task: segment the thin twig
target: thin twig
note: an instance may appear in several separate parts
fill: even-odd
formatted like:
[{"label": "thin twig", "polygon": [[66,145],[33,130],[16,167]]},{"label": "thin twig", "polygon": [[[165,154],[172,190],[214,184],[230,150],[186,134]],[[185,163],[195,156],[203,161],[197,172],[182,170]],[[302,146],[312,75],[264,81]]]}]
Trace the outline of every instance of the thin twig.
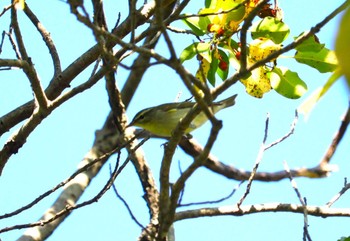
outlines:
[{"label": "thin twig", "polygon": [[2,52],[2,51],[5,38],[6,33],[7,32],[3,31],[1,36],[0,49],[0,56]]},{"label": "thin twig", "polygon": [[269,0],[262,0],[264,1],[260,1],[256,6],[248,15],[245,19],[244,23],[242,26],[240,34],[241,49],[240,66],[240,72],[245,72],[247,68],[247,54],[248,56],[247,49],[247,32],[252,23],[253,19],[257,16],[258,13],[261,9],[268,1]]},{"label": "thin twig", "polygon": [[248,195],[250,191],[252,183],[257,172],[257,170],[262,160],[265,149],[265,145],[267,138],[268,134],[269,122],[269,114],[268,112],[267,117],[265,123],[265,128],[263,140],[257,157],[255,163],[253,170],[250,175],[245,193],[243,195],[239,201],[238,200],[237,206],[240,207],[243,202]]},{"label": "thin twig", "polygon": [[[259,214],[271,212],[272,213],[299,213],[303,214],[305,210],[304,206],[300,204],[280,203],[272,202],[274,203],[267,203],[248,205],[242,205],[238,207],[237,205],[232,205],[209,208],[201,208],[184,211],[177,212],[175,216],[175,221],[179,221],[187,219],[191,219],[203,217],[235,216],[241,217],[250,214]],[[310,206],[310,205],[306,207],[308,215],[311,216],[327,218],[332,217],[350,217],[350,208],[329,208],[325,206]]]},{"label": "thin twig", "polygon": [[40,195],[31,202],[28,204],[16,210],[6,214],[0,215],[0,219],[3,219],[11,217],[16,215],[26,210],[27,210],[37,204],[42,200],[50,195],[60,188],[64,186],[69,182],[74,179],[77,175],[85,171],[92,166],[101,160],[103,158],[99,158],[92,161],[91,162],[75,171],[72,175],[65,180],[56,185],[56,186]]},{"label": "thin twig", "polygon": [[347,179],[345,177],[344,184],[344,185],[342,189],[328,202],[327,202],[326,206],[329,207],[331,207],[342,195],[350,189],[350,183],[347,183]]},{"label": "thin twig", "polygon": [[230,194],[225,197],[221,198],[217,200],[209,201],[198,202],[188,203],[182,204],[180,201],[178,207],[184,207],[197,205],[214,204],[220,203],[227,200],[232,197],[239,188],[244,182],[245,181],[241,181],[231,192]]},{"label": "thin twig", "polygon": [[12,35],[13,29],[14,28],[10,27],[9,32],[4,32],[8,37],[11,44],[12,48],[15,53],[16,57],[18,60],[22,60],[22,58],[18,48],[16,44],[16,42]]},{"label": "thin twig", "polygon": [[39,106],[37,107],[39,107],[38,111],[43,111],[44,113],[48,107],[48,100],[45,93],[35,69],[33,64],[27,53],[27,52],[23,39],[19,25],[17,17],[17,11],[14,7],[11,10],[11,27],[13,28],[19,50],[20,53],[23,59],[23,60],[27,61],[28,65],[23,70],[27,77],[30,82],[32,90],[33,90],[35,96],[35,100],[36,100]]},{"label": "thin twig", "polygon": [[61,67],[59,55],[55,45],[52,38],[51,38],[50,34],[36,16],[31,10],[26,2],[25,5],[24,12],[31,21],[33,24],[37,29],[41,36],[42,36],[43,40],[48,48],[53,62],[54,68],[54,76],[56,76],[61,73]]},{"label": "thin twig", "polygon": [[335,134],[333,139],[324,156],[320,162],[320,166],[324,166],[328,165],[331,159],[335,153],[340,142],[344,136],[347,129],[349,125],[350,121],[350,102],[346,113],[343,118],[340,126],[338,130]]},{"label": "thin twig", "polygon": [[98,82],[108,71],[106,68],[101,68],[97,73],[85,82],[65,93],[51,103],[45,111],[40,111],[34,112],[30,118],[14,133],[12,135],[8,140],[0,151],[0,175],[9,158],[21,148],[25,143],[28,137],[42,121],[44,119],[55,109],[65,102],[73,97],[78,94],[88,89]]},{"label": "thin twig", "polygon": [[285,140],[289,137],[294,133],[295,127],[297,123],[298,119],[298,113],[296,109],[295,114],[295,116],[290,128],[290,131],[285,135],[279,139],[275,141],[270,144],[265,146],[265,150],[266,150],[280,143]]},{"label": "thin twig", "polygon": [[[61,94],[63,90],[70,86],[71,81],[84,70],[99,57],[100,53],[100,48],[99,44],[96,44],[71,63],[60,75],[54,78],[50,81],[50,85],[46,88],[46,93],[50,100],[57,98]],[[8,130],[22,121],[30,117],[33,111],[34,107],[33,101],[30,101],[17,108],[0,118],[0,135],[1,135]],[[152,15],[154,10],[154,4],[152,1],[151,3],[144,5],[141,9],[137,10],[137,20],[138,18],[137,26],[139,26],[146,22]],[[113,34],[118,37],[123,38],[130,33],[129,26],[130,16],[124,20],[117,28],[113,29]],[[109,43],[112,47],[118,43],[111,40]]]},{"label": "thin twig", "polygon": [[36,222],[16,225],[0,229],[0,233],[7,232],[13,230],[26,228],[38,226],[43,226],[53,221],[66,215],[70,212],[76,209],[78,209],[91,204],[98,201],[106,192],[111,186],[111,185],[114,181],[117,175],[117,171],[116,168],[113,172],[113,176],[109,179],[105,185],[97,195],[89,200],[76,205],[71,205],[67,204],[65,208],[55,214],[50,218],[46,220],[41,220]]},{"label": "thin twig", "polygon": [[[181,202],[182,204],[182,200],[185,192],[185,185],[187,184],[184,184],[184,186],[180,193],[178,203],[180,205],[182,205]],[[180,177],[182,174],[183,176],[183,172],[181,167],[181,163],[182,162],[178,161],[178,165]]]},{"label": "thin twig", "polygon": [[1,12],[0,15],[0,17],[6,13],[7,11],[11,9],[12,5],[12,4],[5,6]]},{"label": "thin twig", "polygon": [[[26,228],[38,226],[43,226],[56,220],[66,215],[73,210],[81,208],[89,205],[93,203],[98,201],[110,188],[117,177],[122,171],[129,161],[129,156],[124,162],[121,167],[116,166],[113,171],[111,176],[106,183],[99,193],[92,198],[79,204],[73,205],[66,204],[65,208],[54,214],[48,219],[44,220],[40,220],[36,222],[11,226],[0,229],[0,233],[7,232],[13,230]],[[106,157],[111,155],[125,147],[125,146],[129,144],[124,144],[113,151],[102,156],[98,159],[105,159]],[[133,151],[140,147],[144,142],[140,143],[140,145],[136,145]],[[92,164],[96,164],[97,161]],[[91,165],[88,166],[91,167]]]},{"label": "thin twig", "polygon": [[64,103],[78,94],[83,92],[95,85],[109,70],[105,67],[101,67],[100,69],[85,82],[75,87],[61,95],[53,101],[52,100],[50,108],[54,109]]},{"label": "thin twig", "polygon": [[196,38],[197,36],[192,30],[184,29],[183,29],[176,27],[168,25],[169,26],[166,26],[167,29],[175,33],[186,34],[194,35]]},{"label": "thin twig", "polygon": [[135,39],[135,34],[136,18],[136,0],[129,0],[129,16],[131,16],[130,21],[130,26],[131,32],[130,39],[130,43],[134,43]]},{"label": "thin twig", "polygon": [[[133,221],[141,228],[144,229],[145,227],[141,224],[133,213],[129,205],[125,199],[121,196],[117,190],[117,189],[114,183],[113,182],[112,187],[118,199],[120,199],[126,208]],[[112,172],[111,165],[109,166],[110,170],[110,175],[112,175]]]},{"label": "thin twig", "polygon": [[306,198],[305,198],[302,197],[300,192],[297,186],[297,184],[293,177],[291,173],[288,165],[286,161],[285,160],[284,165],[285,171],[288,173],[291,184],[299,200],[302,205],[304,210],[303,215],[304,213],[304,217],[303,236],[303,240],[306,241],[306,240],[311,241],[311,238],[308,229],[308,216]]},{"label": "thin twig", "polygon": [[[16,210],[6,214],[0,215],[0,219],[3,219],[11,217],[16,215],[32,207],[37,204],[42,200],[50,195],[60,188],[64,186],[72,180],[79,174],[87,170],[94,165],[102,160],[108,158],[106,157],[110,156],[124,148],[127,144],[132,142],[133,141],[138,137],[136,135],[135,137],[129,140],[129,142],[116,148],[110,152],[106,153],[98,158],[92,160],[87,164],[83,166],[77,170],[69,177],[65,180],[61,182],[54,187],[40,195],[31,202],[28,204]],[[137,146],[137,148],[142,145],[145,141],[139,143],[141,144]]]}]

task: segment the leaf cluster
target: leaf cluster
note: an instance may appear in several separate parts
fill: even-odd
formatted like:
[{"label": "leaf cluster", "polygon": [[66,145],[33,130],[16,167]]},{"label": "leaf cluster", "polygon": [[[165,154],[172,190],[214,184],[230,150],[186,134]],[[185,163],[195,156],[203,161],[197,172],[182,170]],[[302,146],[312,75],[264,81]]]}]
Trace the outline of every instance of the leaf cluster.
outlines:
[{"label": "leaf cluster", "polygon": [[[241,71],[266,58],[283,47],[283,43],[288,39],[290,32],[288,25],[283,21],[282,10],[277,6],[272,7],[271,4],[265,3],[256,11],[259,1],[253,0],[248,1],[238,0],[234,1],[214,0],[207,0],[204,7],[195,15],[185,15],[184,22],[200,40],[191,44],[182,51],[180,58],[181,62],[187,61],[197,56],[199,66],[195,76],[204,83],[207,81],[215,87],[217,75],[222,81],[226,80],[230,71]],[[280,55],[263,66],[258,67],[251,71],[250,75],[239,80],[245,86],[247,94],[259,98],[272,89],[284,97],[292,99],[297,99],[307,92],[307,84],[297,73],[284,66],[278,65],[278,59],[284,57]],[[295,54],[291,57],[299,63],[317,69],[320,73],[333,72],[337,67],[338,63],[334,52],[326,48],[324,44],[320,43],[316,35],[313,35],[295,48]],[[243,31],[242,25],[256,16],[260,17],[247,31]],[[248,31],[250,32],[250,42],[246,41]]]}]

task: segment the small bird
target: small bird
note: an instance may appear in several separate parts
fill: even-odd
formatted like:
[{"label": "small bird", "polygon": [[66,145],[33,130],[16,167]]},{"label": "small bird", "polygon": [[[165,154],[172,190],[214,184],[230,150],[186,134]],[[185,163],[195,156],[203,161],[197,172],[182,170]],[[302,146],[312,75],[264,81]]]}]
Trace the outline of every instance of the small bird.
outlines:
[{"label": "small bird", "polygon": [[[168,103],[144,109],[137,113],[131,122],[127,127],[131,126],[135,126],[140,127],[144,129],[157,136],[166,137],[171,137],[173,131],[176,127],[180,120],[185,117],[188,112],[195,106],[195,102],[182,102],[178,103]],[[214,114],[223,109],[234,105],[237,94],[221,101],[212,103],[211,107]],[[204,112],[202,111],[194,118],[189,126],[185,131],[185,135],[196,129],[205,123],[208,119]]]}]

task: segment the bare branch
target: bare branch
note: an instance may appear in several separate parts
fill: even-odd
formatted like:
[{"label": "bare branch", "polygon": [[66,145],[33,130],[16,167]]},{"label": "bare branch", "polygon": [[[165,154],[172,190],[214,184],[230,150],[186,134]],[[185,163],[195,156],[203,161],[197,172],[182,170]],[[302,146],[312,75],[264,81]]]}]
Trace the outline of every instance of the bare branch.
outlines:
[{"label": "bare branch", "polygon": [[[145,228],[137,219],[133,213],[129,205],[125,199],[121,196],[117,190],[117,189],[114,183],[113,182],[112,187],[113,188],[115,195],[116,193],[117,198],[121,200],[121,201],[124,205],[128,211],[130,216],[131,216],[132,219],[140,228],[145,229]],[[112,170],[110,165],[110,173],[112,176]]]},{"label": "bare branch", "polygon": [[60,59],[57,50],[49,32],[47,31],[43,25],[38,19],[34,13],[32,12],[27,3],[25,3],[25,6],[24,11],[27,16],[31,21],[41,35],[42,36],[43,40],[48,48],[53,62],[54,68],[54,77],[60,74],[61,72],[61,68]]},{"label": "bare branch", "polygon": [[[38,103],[40,109],[44,111],[47,109],[48,105],[48,100],[44,91],[41,85],[40,81],[30,57],[28,55],[23,41],[21,32],[18,24],[17,15],[17,11],[14,6],[11,10],[11,26],[13,27],[17,42],[22,59],[28,63],[27,68],[24,68],[23,70],[30,81],[31,87],[35,95],[35,99]],[[1,175],[1,171],[0,169],[0,173]]]},{"label": "bare branch", "polygon": [[[17,240],[20,241],[28,240],[28,237],[30,237],[34,240],[40,237],[40,239],[44,239],[50,235],[55,227],[73,210],[87,206],[93,203],[98,201],[109,189],[116,178],[120,172],[119,173],[117,164],[111,176],[105,185],[101,190],[96,196],[89,200],[76,205],[71,201],[75,198],[66,198],[63,200],[66,204],[64,208],[60,209],[53,207],[47,211],[40,221],[32,223],[16,225],[9,227],[1,229],[0,233],[5,232],[16,229],[31,228],[26,231],[23,236]],[[77,182],[75,182],[74,185],[82,184],[87,182],[86,177],[80,176],[82,173],[78,177],[84,180]]]},{"label": "bare branch", "polygon": [[6,13],[7,11],[11,9],[12,5],[12,4],[5,6],[1,12],[0,15],[0,17]]},{"label": "bare branch", "polygon": [[34,130],[51,112],[62,104],[76,95],[88,89],[98,82],[107,72],[107,68],[101,68],[101,70],[91,77],[87,82],[83,83],[69,91],[64,94],[52,102],[48,109],[44,110],[40,108],[27,120],[25,124],[11,136],[0,151],[0,175],[8,160],[13,154],[17,153],[20,148],[24,145],[28,137]]},{"label": "bare branch", "polygon": [[289,168],[289,167],[286,161],[285,160],[284,165],[285,169],[289,176],[290,181],[293,188],[299,200],[303,207],[304,211],[304,226],[303,231],[304,229],[303,236],[303,240],[307,240],[311,241],[311,238],[308,229],[308,216],[307,207],[306,198],[302,198],[301,194],[298,188],[295,180],[294,180]]},{"label": "bare branch", "polygon": [[270,144],[265,146],[265,150],[266,150],[280,143],[289,137],[294,133],[295,127],[297,123],[298,119],[298,113],[296,109],[295,113],[295,117],[291,125],[290,131],[285,135],[279,139]]},{"label": "bare branch", "polygon": [[212,204],[216,204],[227,200],[232,197],[239,188],[243,183],[245,181],[241,181],[231,192],[230,194],[225,197],[218,199],[219,200],[209,201],[198,202],[190,203],[184,203],[186,204],[179,203],[178,207],[184,207],[198,205]]},{"label": "bare branch", "polygon": [[[0,233],[15,229],[31,227],[20,240],[24,240],[26,235],[35,238],[37,234],[46,239],[73,210],[89,205],[99,200],[111,186],[124,167],[130,162],[134,165],[144,192],[144,196],[150,212],[150,223],[145,227],[137,221],[127,203],[121,198],[133,218],[143,230],[139,240],[146,240],[148,236],[157,241],[164,240],[171,232],[174,221],[205,216],[237,215],[265,212],[290,212],[303,213],[305,218],[304,227],[306,238],[308,234],[307,225],[307,215],[322,216],[350,216],[350,209],[340,209],[330,208],[336,197],[329,202],[326,207],[307,206],[306,201],[299,196],[302,205],[274,203],[247,205],[242,204],[250,191],[253,180],[274,181],[289,177],[293,183],[293,178],[301,176],[312,178],[327,176],[332,170],[328,164],[345,132],[350,120],[350,108],[326,155],[319,165],[313,168],[305,168],[267,173],[257,171],[263,157],[264,151],[281,142],[293,134],[297,118],[297,113],[290,130],[286,135],[267,146],[269,116],[266,120],[264,137],[252,171],[246,171],[224,164],[210,153],[222,124],[212,113],[210,105],[215,98],[252,70],[265,64],[276,55],[282,54],[301,43],[314,33],[318,32],[329,20],[339,13],[340,7],[307,33],[275,53],[247,68],[245,54],[241,70],[212,91],[186,70],[177,58],[175,49],[167,31],[167,25],[175,20],[190,0],[183,0],[178,8],[172,13],[166,11],[173,11],[174,0],[156,0],[145,5],[136,11],[136,0],[130,0],[129,17],[119,25],[120,14],[115,28],[109,33],[106,23],[101,0],[92,0],[94,10],[93,21],[85,9],[82,0],[68,0],[72,11],[79,20],[91,29],[98,43],[85,53],[62,72],[59,57],[51,38],[33,13],[28,8],[26,13],[38,29],[50,51],[55,70],[55,74],[46,90],[43,89],[33,64],[27,54],[17,21],[16,10],[12,9],[12,23],[19,51],[19,60],[0,60],[0,66],[22,68],[30,81],[35,96],[34,100],[14,110],[0,119],[0,135],[21,121],[29,118],[19,130],[13,134],[0,153],[0,174],[9,157],[16,152],[25,142],[30,133],[57,107],[96,84],[101,78],[105,77],[107,90],[111,111],[102,129],[96,132],[96,139],[91,149],[82,160],[80,168],[71,177],[29,204],[9,214],[4,214],[1,218],[15,215],[31,207],[63,185],[65,188],[50,209],[46,211],[39,222],[18,225],[1,229]],[[174,131],[170,142],[166,145],[160,171],[160,193],[158,190],[151,170],[140,147],[146,139],[138,145],[130,129],[125,130],[126,117],[125,111],[150,63],[151,58],[171,68],[177,72],[190,92],[194,95],[197,104],[180,122]],[[207,208],[176,213],[185,183],[201,165],[231,179],[248,180],[247,190],[237,204],[229,207]],[[126,147],[129,156],[119,168],[119,156],[114,170],[105,185],[95,197],[77,205],[79,199],[91,181],[100,170],[112,153]],[[191,121],[200,111],[204,112],[212,124],[211,133],[204,148],[191,140],[183,138],[184,131]],[[170,169],[177,144],[193,157],[194,161],[180,176],[173,186],[169,184]],[[89,80],[74,88],[66,90],[75,78],[99,58],[103,61],[103,66],[99,70],[97,63]],[[115,73],[119,66],[131,69],[129,78],[121,93],[117,87],[117,80]],[[241,33],[246,53],[246,39],[247,31],[260,6],[268,1],[260,0],[258,6],[247,18]],[[158,39],[163,33],[171,58],[165,57],[154,50]],[[151,26],[139,35],[135,36],[137,26],[145,23],[154,14]],[[123,61],[129,51],[131,55],[140,54],[131,67]],[[203,87],[204,97],[196,91],[195,86]],[[117,45],[122,49],[113,55],[112,48]],[[348,187],[344,187],[337,198],[347,191]],[[131,40],[126,41],[124,37],[131,34]],[[141,46],[138,42],[146,38],[145,43]]]},{"label": "bare branch", "polygon": [[165,27],[167,28],[167,29],[175,33],[186,34],[195,35],[193,36],[197,37],[195,33],[191,30],[186,29],[182,29],[172,26],[169,25]]},{"label": "bare branch", "polygon": [[328,202],[327,202],[326,206],[329,207],[331,207],[342,195],[350,189],[350,183],[347,183],[346,178],[345,180],[344,187]]},{"label": "bare branch", "polygon": [[[208,158],[204,164],[204,166],[214,172],[224,176],[230,179],[239,180],[248,180],[251,175],[251,171],[246,171],[235,167],[231,165],[224,164],[224,163],[219,161],[213,154],[209,154]],[[293,177],[298,177],[319,178],[329,176],[327,175],[334,170],[328,166],[327,167],[318,165],[316,167],[310,168],[300,168],[291,170]],[[203,149],[202,146],[193,139],[182,138],[179,144],[183,151],[193,157],[195,157],[201,153]],[[288,177],[287,173],[283,170],[279,171],[273,172],[258,172],[254,175],[254,179],[256,180],[268,182],[275,181],[279,181]],[[230,163],[234,162],[231,159]]]},{"label": "bare branch", "polygon": [[7,35],[11,44],[12,48],[15,53],[17,59],[20,60],[22,59],[14,39],[12,35],[13,28],[11,27],[10,26],[9,32],[5,32],[5,30],[2,35],[2,40],[1,44],[0,53],[2,52],[2,48],[4,43],[4,39],[5,35]]},{"label": "bare branch", "polygon": [[[98,58],[100,53],[100,48],[99,44],[97,44],[91,48],[80,56],[59,75],[54,77],[45,91],[48,98],[52,100],[58,97],[62,92],[65,88],[69,87],[72,80]],[[30,101],[14,110],[10,112],[4,116],[0,118],[0,135],[7,131],[11,128],[31,115],[33,111],[34,105],[32,101]],[[154,9],[154,2],[150,2],[149,4],[144,5],[141,9],[137,10],[137,26],[141,25],[148,19],[152,16]],[[130,30],[130,16],[122,22],[119,26],[114,29],[112,33],[116,36],[122,38],[129,34]],[[111,47],[118,43],[112,41],[108,43]]]},{"label": "bare branch", "polygon": [[[11,136],[16,138],[9,140],[0,153],[0,174],[8,159],[12,154],[17,152],[20,147],[25,143],[27,137],[44,118],[49,115],[52,110],[69,98],[84,90],[97,81],[98,79],[91,78],[85,85],[82,85],[65,94],[58,100],[54,102],[54,106],[50,106],[50,109],[47,109],[47,101],[46,96],[41,87],[33,66],[29,62],[29,67],[25,71],[28,77],[31,81],[32,87],[40,106],[40,110],[33,114],[32,116],[20,130]],[[98,57],[100,46],[98,44],[83,55],[64,71],[57,78],[53,80],[46,91],[49,98],[55,98],[68,86],[69,82],[73,80],[75,76],[85,69],[92,61]],[[0,134],[16,124],[29,114],[34,106],[33,103],[27,103],[16,110],[0,118]],[[15,10],[12,10],[12,20],[17,39],[22,56],[25,57],[24,60],[28,59],[21,37],[17,21]],[[122,36],[129,32],[122,30],[128,26],[126,26],[128,19],[127,19],[115,30],[121,30],[117,32],[115,36]],[[144,21],[148,18],[150,13],[143,11],[148,7],[152,8],[152,4],[146,6],[137,12]],[[112,46],[117,43],[112,41],[110,44]],[[138,20],[138,24],[142,24],[142,21]],[[153,12],[150,8],[149,11]],[[99,72],[100,75],[103,72]]]},{"label": "bare branch", "polygon": [[131,28],[130,43],[134,43],[135,37],[135,29],[136,23],[135,25],[136,19],[135,20],[136,14],[136,0],[131,0],[127,1],[129,2],[129,14],[131,17],[132,15],[130,24]]},{"label": "bare branch", "polygon": [[[158,233],[160,238],[163,238],[164,235],[168,233],[168,231],[172,224],[176,208],[177,208],[180,195],[185,185],[185,183],[192,174],[201,166],[205,163],[221,128],[222,128],[222,122],[217,120],[213,124],[210,134],[205,147],[202,153],[194,158],[194,162],[187,168],[174,184],[171,190],[171,194],[170,198],[164,195],[169,195],[169,190],[164,190],[169,187],[169,170],[174,149],[167,148],[173,144],[180,141],[173,138],[178,138],[177,134],[178,135],[184,132],[179,125],[183,124],[181,120],[178,126],[174,131],[174,133],[169,142],[165,148],[165,152],[161,168],[161,181],[160,204],[160,225]],[[183,119],[185,124],[190,125],[186,121],[191,118],[193,119],[190,114],[193,114],[191,110],[189,115],[188,113]],[[166,174],[162,174],[165,169]]]},{"label": "bare branch", "polygon": [[[76,171],[68,178],[57,185],[51,189],[38,196],[38,197],[28,204],[12,212],[1,215],[0,214],[0,219],[3,219],[11,217],[16,215],[34,206],[39,203],[39,202],[53,193],[60,188],[64,186],[72,180],[79,174],[85,171],[98,162],[99,162],[105,157],[101,157],[94,160],[84,166],[83,166]],[[107,154],[105,155],[109,155],[111,154]]]},{"label": "bare branch", "polygon": [[338,145],[344,136],[345,133],[349,125],[350,121],[350,104],[349,106],[346,113],[343,118],[340,126],[338,130],[335,134],[333,139],[324,156],[320,162],[319,166],[327,166],[329,163],[334,154],[337,149]]},{"label": "bare branch", "polygon": [[268,134],[269,122],[269,114],[267,114],[267,117],[265,123],[265,128],[263,140],[256,159],[255,164],[251,173],[250,178],[249,176],[247,187],[245,192],[237,204],[239,208],[249,193],[251,188],[252,183],[257,172],[257,170],[262,160],[265,149],[265,145],[267,138]]},{"label": "bare branch", "polygon": [[0,59],[0,67],[14,67],[23,68],[28,64],[25,61],[17,59]]},{"label": "bare branch", "polygon": [[[280,203],[263,203],[265,204],[243,205],[239,207],[236,205],[225,206],[213,208],[203,208],[187,211],[177,212],[175,216],[175,221],[177,221],[202,217],[225,216],[241,216],[251,214],[269,212],[275,212],[273,213],[282,212],[297,213],[304,214],[304,209],[303,205]],[[308,215],[319,217],[350,217],[350,208],[331,208],[323,206],[313,206],[307,205],[307,211]]]},{"label": "bare branch", "polygon": [[[129,142],[119,146],[117,144],[120,140],[119,135],[111,135],[111,130],[103,129],[96,133],[96,140],[93,147],[81,162],[80,165],[84,167],[93,161],[95,163],[90,168],[80,173],[68,182],[63,192],[59,196],[55,203],[47,211],[41,218],[40,221],[32,223],[17,225],[1,229],[0,233],[16,229],[29,228],[19,240],[25,240],[29,236],[35,238],[38,234],[43,239],[49,236],[53,231],[73,210],[87,206],[100,199],[111,186],[115,179],[123,169],[130,159],[128,157],[119,169],[117,164],[112,176],[98,194],[91,199],[76,205],[78,200],[92,179],[98,172],[111,155],[120,150],[134,140],[132,137]],[[133,153],[138,149],[139,149],[140,145],[134,145]]]},{"label": "bare branch", "polygon": [[94,12],[93,17],[93,23],[98,26],[103,27],[107,30],[108,30],[105,13],[104,12],[103,1],[99,0],[92,0]]},{"label": "bare branch", "polygon": [[247,54],[248,56],[247,49],[247,33],[248,29],[251,25],[253,20],[261,9],[268,1],[269,0],[262,0],[264,1],[260,1],[256,6],[248,15],[245,19],[240,32],[241,51],[240,66],[240,72],[245,72],[247,67]]},{"label": "bare branch", "polygon": [[33,115],[14,133],[13,133],[0,151],[0,176],[9,158],[14,154],[18,152],[18,151],[25,143],[29,134],[33,132],[33,131],[49,113],[48,111],[41,112],[40,110],[33,113]]}]

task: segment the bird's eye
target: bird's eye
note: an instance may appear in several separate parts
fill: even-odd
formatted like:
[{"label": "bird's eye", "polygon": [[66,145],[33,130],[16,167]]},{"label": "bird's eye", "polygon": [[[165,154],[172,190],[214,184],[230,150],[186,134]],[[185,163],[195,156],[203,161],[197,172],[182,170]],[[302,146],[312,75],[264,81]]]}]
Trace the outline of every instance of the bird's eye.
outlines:
[{"label": "bird's eye", "polygon": [[145,116],[144,115],[140,115],[139,118],[139,120],[143,120]]}]

